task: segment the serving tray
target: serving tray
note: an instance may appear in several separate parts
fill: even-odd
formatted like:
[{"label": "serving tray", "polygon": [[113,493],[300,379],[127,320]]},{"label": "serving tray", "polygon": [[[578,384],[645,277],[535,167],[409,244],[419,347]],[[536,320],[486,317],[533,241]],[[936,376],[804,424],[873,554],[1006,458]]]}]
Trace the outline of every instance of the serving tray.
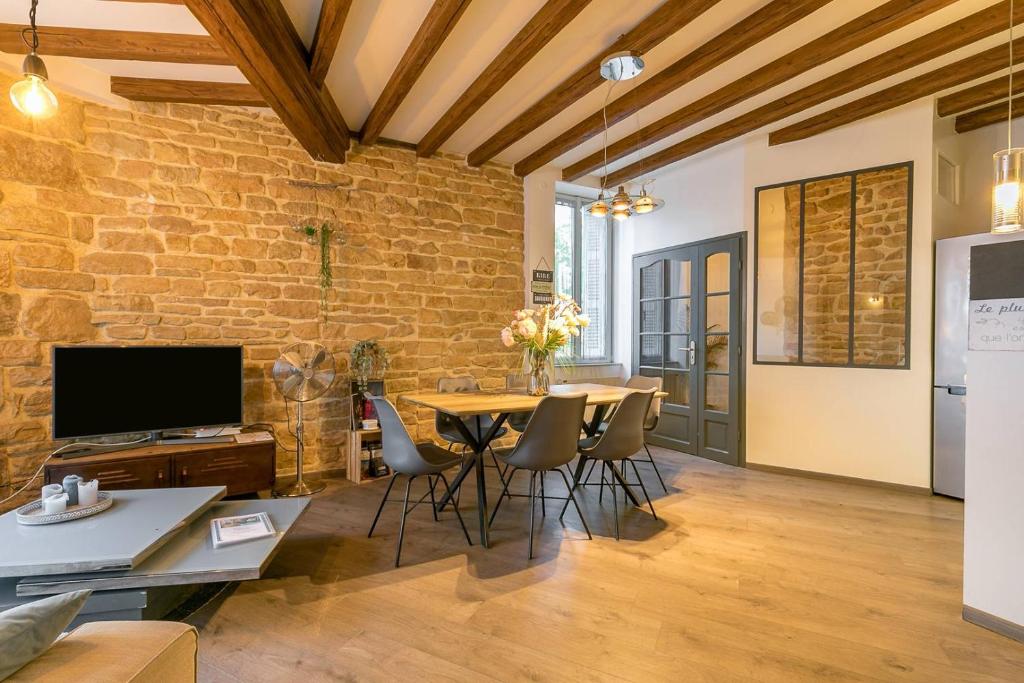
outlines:
[{"label": "serving tray", "polygon": [[111,493],[101,491],[95,504],[87,506],[76,505],[68,507],[65,512],[49,514],[42,513],[42,500],[36,500],[17,509],[16,514],[17,522],[24,525],[43,525],[64,522],[87,517],[103,511],[111,507],[113,503],[113,497]]}]

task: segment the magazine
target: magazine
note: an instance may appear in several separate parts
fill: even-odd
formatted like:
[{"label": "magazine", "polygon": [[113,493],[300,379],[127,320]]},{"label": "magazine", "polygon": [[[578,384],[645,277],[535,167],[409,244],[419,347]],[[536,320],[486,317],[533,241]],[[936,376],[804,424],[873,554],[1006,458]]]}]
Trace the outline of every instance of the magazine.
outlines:
[{"label": "magazine", "polygon": [[266,511],[253,514],[219,518],[211,520],[211,534],[214,548],[251,540],[273,536],[276,532]]}]

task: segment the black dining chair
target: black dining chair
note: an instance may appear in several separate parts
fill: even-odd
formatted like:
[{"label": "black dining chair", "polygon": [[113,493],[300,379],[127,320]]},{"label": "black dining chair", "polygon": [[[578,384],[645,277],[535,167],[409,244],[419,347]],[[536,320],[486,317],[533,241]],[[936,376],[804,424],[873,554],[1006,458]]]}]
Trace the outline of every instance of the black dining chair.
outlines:
[{"label": "black dining chair", "polygon": [[[612,415],[603,433],[578,441],[578,450],[581,456],[592,459],[601,463],[601,483],[611,486],[616,541],[620,536],[616,486],[618,481],[624,481],[623,473],[616,467],[615,462],[629,463],[633,469],[653,516],[658,519],[653,505],[634,462],[631,458],[644,446],[644,427],[648,411],[656,390],[652,388],[647,390],[635,390],[624,397]],[[567,506],[567,502],[561,511],[563,516]],[[606,481],[605,473],[609,475]]]},{"label": "black dining chair", "polygon": [[[399,566],[404,537],[405,521],[409,513],[429,495],[434,520],[438,522],[438,513],[435,501],[435,490],[438,480],[443,482],[449,499],[453,494],[443,472],[462,463],[462,455],[454,453],[432,443],[414,443],[393,404],[383,397],[371,396],[380,423],[383,460],[394,472],[379,506],[368,534],[371,537],[393,486],[400,475],[408,477],[404,499],[394,566]],[[425,475],[429,490],[409,509],[409,496],[413,481]],[[452,506],[469,546],[473,545],[460,513],[457,502],[453,500]]]},{"label": "black dining chair", "polygon": [[497,450],[498,459],[510,466],[511,470],[504,484],[502,495],[498,501],[487,524],[492,523],[501,505],[503,498],[508,496],[509,484],[519,470],[530,471],[529,499],[530,509],[530,528],[528,558],[533,559],[533,547],[536,499],[539,488],[542,508],[546,497],[543,488],[543,478],[545,473],[553,471],[560,474],[566,487],[565,505],[572,501],[589,538],[593,537],[573,493],[571,480],[561,468],[567,465],[576,455],[580,424],[586,407],[587,394],[568,394],[559,396],[547,396],[539,402],[515,447]]},{"label": "black dining chair", "polygon": [[[663,387],[663,379],[659,377],[650,377],[639,375],[632,375],[625,384],[626,388],[661,391]],[[644,431],[645,435],[652,433],[657,427],[660,416],[661,399],[655,396],[652,400],[644,421]],[[664,492],[667,493],[667,488],[645,439],[643,445],[647,458],[639,461],[649,463],[652,467],[657,478]],[[597,430],[599,434],[604,432],[612,415],[608,415]],[[585,476],[584,482],[589,482],[590,476],[595,466],[593,463]]]}]

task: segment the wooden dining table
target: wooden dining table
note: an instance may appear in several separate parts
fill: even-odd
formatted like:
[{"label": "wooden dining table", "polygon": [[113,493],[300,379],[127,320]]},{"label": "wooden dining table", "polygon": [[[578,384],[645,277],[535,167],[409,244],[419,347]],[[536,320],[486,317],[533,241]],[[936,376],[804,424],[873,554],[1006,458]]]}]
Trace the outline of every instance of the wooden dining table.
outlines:
[{"label": "wooden dining table", "polygon": [[[441,412],[457,418],[453,422],[473,453],[473,457],[466,460],[451,486],[452,493],[459,489],[470,472],[476,471],[480,541],[485,548],[489,543],[486,485],[483,462],[484,453],[511,413],[534,411],[543,397],[526,395],[525,390],[503,389],[465,392],[446,392],[424,391],[399,394],[399,400]],[[560,395],[586,393],[588,406],[594,407],[592,417],[581,426],[588,437],[596,435],[609,407],[618,403],[635,389],[617,386],[589,383],[553,385],[550,390],[551,395]],[[640,505],[639,500],[617,470],[612,470],[633,505]],[[574,485],[580,481],[587,458],[580,456],[573,478]],[[437,503],[438,512],[448,504],[450,494],[446,493]],[[485,429],[484,415],[493,416],[493,422]],[[668,394],[660,390],[655,397],[664,398]]]}]

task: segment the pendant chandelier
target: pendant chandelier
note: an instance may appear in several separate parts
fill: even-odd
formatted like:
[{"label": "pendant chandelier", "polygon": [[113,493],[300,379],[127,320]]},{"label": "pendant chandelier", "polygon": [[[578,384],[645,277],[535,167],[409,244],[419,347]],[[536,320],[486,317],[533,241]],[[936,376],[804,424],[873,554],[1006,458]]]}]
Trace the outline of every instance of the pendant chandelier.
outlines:
[{"label": "pendant chandelier", "polygon": [[[664,201],[646,194],[646,182],[642,184],[641,194],[632,196],[626,192],[624,186],[620,186],[610,200],[605,197],[604,179],[608,174],[607,170],[608,162],[607,158],[608,138],[607,105],[616,82],[636,78],[644,69],[644,62],[638,54],[631,52],[620,52],[608,56],[601,62],[600,73],[604,79],[609,81],[609,87],[602,109],[604,121],[604,139],[603,143],[604,157],[604,173],[600,190],[597,199],[580,208],[583,212],[597,218],[604,218],[610,214],[613,219],[620,222],[634,215],[643,215],[656,211],[664,206]],[[639,111],[638,114],[638,136],[639,134]]]},{"label": "pendant chandelier", "polygon": [[1007,148],[998,152],[993,155],[994,174],[991,232],[995,234],[1010,234],[1024,231],[1024,192],[1022,192],[1022,162],[1024,162],[1024,148],[1013,147],[1012,140],[1013,100],[1013,71],[1014,63],[1013,46],[1014,0],[1010,1],[1009,42],[1009,75]]},{"label": "pendant chandelier", "polygon": [[[47,85],[48,75],[44,62],[37,54],[39,43],[38,32],[36,26],[36,13],[38,0],[32,0],[29,14],[30,26],[22,31],[22,39],[30,49],[30,53],[25,58],[22,69],[24,78],[13,85],[10,90],[10,99],[15,108],[23,114],[33,118],[47,118],[55,114],[58,108],[57,98]],[[25,36],[30,33],[31,40]]]}]

